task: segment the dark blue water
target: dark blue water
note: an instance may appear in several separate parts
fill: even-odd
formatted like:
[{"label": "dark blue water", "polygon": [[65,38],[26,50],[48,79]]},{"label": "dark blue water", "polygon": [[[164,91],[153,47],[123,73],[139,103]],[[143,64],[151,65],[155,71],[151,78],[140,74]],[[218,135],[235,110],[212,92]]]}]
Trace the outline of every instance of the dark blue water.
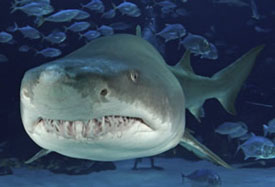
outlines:
[{"label": "dark blue water", "polygon": [[[200,137],[204,144],[206,145],[229,162],[243,161],[243,155],[239,154],[235,159],[232,155],[237,147],[237,141],[232,141],[229,145],[226,138],[214,133],[214,129],[220,124],[225,121],[244,121],[248,126],[250,131],[258,134],[262,134],[262,124],[275,117],[275,84],[275,55],[274,51],[275,45],[275,1],[271,0],[256,0],[259,12],[262,17],[260,20],[252,20],[250,7],[244,7],[230,6],[226,4],[215,4],[210,0],[190,0],[186,3],[177,3],[178,7],[183,7],[189,12],[189,16],[180,16],[175,18],[170,15],[162,17],[162,13],[159,7],[155,7],[153,16],[156,18],[156,31],[158,32],[168,24],[178,23],[183,24],[187,31],[204,36],[211,42],[222,43],[222,45],[216,45],[219,52],[219,58],[216,60],[201,59],[195,56],[192,57],[192,65],[196,73],[205,76],[210,76],[219,70],[227,66],[250,49],[260,44],[266,44],[264,51],[260,54],[254,67],[246,82],[237,98],[236,103],[237,115],[233,116],[227,113],[216,100],[209,100],[205,103],[204,107],[206,115],[199,124],[191,114],[187,111],[187,126],[196,132],[197,137]],[[12,156],[24,159],[33,154],[38,148],[30,139],[24,131],[20,116],[19,98],[20,82],[26,70],[55,59],[48,59],[42,56],[36,55],[32,52],[24,53],[17,51],[21,45],[27,45],[38,50],[49,46],[62,49],[62,57],[86,44],[84,40],[80,40],[77,34],[72,33],[68,33],[68,38],[62,47],[37,40],[24,39],[21,33],[15,32],[13,35],[15,42],[12,44],[0,44],[0,53],[5,54],[10,61],[0,64],[0,120],[1,118],[0,142],[7,141],[9,145],[4,153],[0,153],[0,156]],[[136,3],[141,10],[141,16],[137,18],[127,17],[117,13],[116,17],[110,20],[102,19],[101,15],[87,10],[92,16],[87,20],[99,25],[108,25],[114,22],[122,21],[128,24],[133,24],[133,27],[115,33],[126,33],[135,34],[135,26],[140,24],[142,28],[148,24],[149,14],[145,7],[148,5],[153,5],[153,1],[139,1],[129,0],[129,2]],[[9,27],[17,23],[20,27],[28,25],[35,26],[33,17],[28,16],[21,11],[10,14],[10,9],[12,2],[8,0],[0,0],[0,31],[4,31]],[[178,44],[178,40],[174,40],[166,43],[160,40],[165,47],[164,56],[167,63],[171,65],[176,64],[183,54],[184,48],[177,49]],[[90,2],[85,0],[79,1],[74,1],[58,0],[51,3],[55,10],[59,10],[72,8],[77,9],[81,8],[80,3],[84,4]],[[64,26],[70,25],[72,23],[53,23],[47,22],[37,29],[42,33],[47,34],[57,28],[62,30]],[[273,108],[247,104],[246,101],[251,101],[271,105]],[[253,28],[256,26],[271,30],[268,32],[258,32]],[[107,9],[113,8],[109,0],[103,1]],[[187,154],[186,158],[194,158],[193,154]],[[178,148],[179,155],[183,152],[182,148]],[[123,1],[114,0],[115,5]],[[211,31],[211,27],[215,28],[215,32]],[[248,25],[249,19],[253,25]],[[172,154],[168,151],[167,156]]]}]

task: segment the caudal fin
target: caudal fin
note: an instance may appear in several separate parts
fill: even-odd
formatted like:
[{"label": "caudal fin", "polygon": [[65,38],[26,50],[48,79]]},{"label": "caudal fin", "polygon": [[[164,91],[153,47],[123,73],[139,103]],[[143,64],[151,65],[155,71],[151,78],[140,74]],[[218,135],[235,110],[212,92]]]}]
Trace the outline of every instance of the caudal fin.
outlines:
[{"label": "caudal fin", "polygon": [[258,55],[262,50],[264,47],[264,45],[260,45],[252,49],[238,59],[233,63],[232,64],[213,75],[212,79],[216,82],[217,86],[217,89],[220,89],[220,91],[215,93],[217,93],[216,97],[220,103],[221,103],[225,110],[231,114],[236,114],[236,111],[234,106],[235,100],[244,82],[247,78],[249,74],[252,69]]}]

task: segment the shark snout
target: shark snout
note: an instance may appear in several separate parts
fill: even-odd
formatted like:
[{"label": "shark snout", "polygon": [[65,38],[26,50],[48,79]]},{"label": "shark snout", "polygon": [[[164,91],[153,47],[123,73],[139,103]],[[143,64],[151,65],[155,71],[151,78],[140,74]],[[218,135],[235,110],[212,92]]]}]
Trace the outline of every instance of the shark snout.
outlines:
[{"label": "shark snout", "polygon": [[40,73],[39,80],[40,83],[51,84],[57,82],[61,81],[59,80],[63,80],[67,77],[66,76],[64,69],[56,65],[51,65],[53,66],[46,67],[45,70],[44,70]]}]

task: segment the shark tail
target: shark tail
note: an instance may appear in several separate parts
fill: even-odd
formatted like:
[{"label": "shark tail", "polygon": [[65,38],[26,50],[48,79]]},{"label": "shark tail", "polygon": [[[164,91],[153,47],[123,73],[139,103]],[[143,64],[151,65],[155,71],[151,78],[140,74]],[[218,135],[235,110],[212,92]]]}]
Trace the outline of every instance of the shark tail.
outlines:
[{"label": "shark tail", "polygon": [[217,83],[217,88],[221,88],[220,89],[219,93],[218,91],[216,97],[226,111],[231,114],[235,115],[236,111],[234,106],[235,100],[244,82],[247,78],[249,74],[252,69],[258,55],[262,50],[264,47],[264,45],[260,45],[250,50],[230,65],[213,75],[212,80]]},{"label": "shark tail", "polygon": [[[196,119],[200,122],[201,109],[206,99],[216,98],[221,104],[226,111],[231,114],[237,114],[234,106],[235,100],[244,82],[252,69],[255,62],[256,58],[261,51],[264,47],[264,45],[259,45],[249,51],[227,67],[221,70],[215,74],[210,78],[201,76],[195,74],[191,65],[190,58],[190,51],[186,50],[183,56],[177,64],[173,67],[169,66],[170,70],[172,71],[179,81],[182,86],[186,99],[186,108],[193,114]],[[197,93],[199,92],[204,94]]]},{"label": "shark tail", "polygon": [[196,155],[201,158],[206,159],[214,163],[222,166],[229,169],[232,169],[232,167],[224,161],[217,155],[205,146],[203,145],[192,136],[188,129],[186,129],[182,138],[179,144],[188,150],[193,152]]}]

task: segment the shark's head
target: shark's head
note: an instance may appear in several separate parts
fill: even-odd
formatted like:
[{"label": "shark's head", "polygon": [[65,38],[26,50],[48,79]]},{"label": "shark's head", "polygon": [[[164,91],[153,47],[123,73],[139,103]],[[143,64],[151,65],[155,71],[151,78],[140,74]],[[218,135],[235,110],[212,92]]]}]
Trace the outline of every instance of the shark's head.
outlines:
[{"label": "shark's head", "polygon": [[167,150],[177,145],[184,131],[185,112],[183,91],[175,77],[167,68],[159,54],[146,42],[134,36],[124,35],[119,35],[96,40],[65,58],[37,67],[26,72],[21,85],[21,112],[24,128],[32,139],[42,147],[72,157],[99,160],[117,160],[154,155]]}]

